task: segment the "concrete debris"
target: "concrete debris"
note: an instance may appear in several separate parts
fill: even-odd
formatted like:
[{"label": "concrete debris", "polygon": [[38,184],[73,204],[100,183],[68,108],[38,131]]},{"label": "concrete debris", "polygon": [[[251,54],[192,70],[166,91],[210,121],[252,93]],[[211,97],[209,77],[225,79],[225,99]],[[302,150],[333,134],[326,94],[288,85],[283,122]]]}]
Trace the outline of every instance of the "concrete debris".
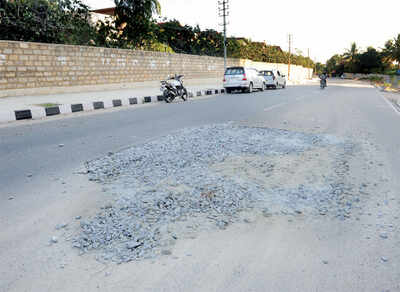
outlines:
[{"label": "concrete debris", "polygon": [[67,223],[63,223],[61,224],[57,224],[55,228],[57,230],[59,230],[67,227],[69,225]]},{"label": "concrete debris", "polygon": [[384,262],[388,262],[388,258],[384,257],[381,257],[381,261]]},{"label": "concrete debris", "polygon": [[388,237],[389,236],[385,233],[381,233],[379,236],[383,239],[387,239]]},{"label": "concrete debris", "polygon": [[[171,238],[165,227],[187,221],[185,230],[195,231],[198,225],[190,223],[195,219],[208,224],[212,222],[217,228],[226,229],[230,224],[244,220],[238,215],[244,211],[255,212],[269,218],[275,214],[293,215],[309,213],[316,216],[327,215],[343,220],[350,218],[354,208],[358,208],[360,195],[355,189],[359,188],[345,179],[350,167],[348,160],[354,150],[353,144],[329,135],[303,133],[277,129],[244,126],[230,123],[184,129],[144,144],[132,147],[116,153],[108,153],[105,157],[86,163],[89,179],[105,185],[115,200],[105,205],[96,216],[80,222],[81,232],[72,242],[83,254],[93,250],[99,250],[103,260],[119,263],[153,257],[163,252],[162,243]],[[272,183],[281,159],[300,156],[317,148],[332,152],[332,173],[317,174],[321,183],[316,185],[311,175],[296,185],[283,182]],[[236,167],[234,159],[239,159],[241,168],[244,165],[250,169],[240,174],[241,169]],[[324,158],[313,154],[312,159],[323,161]],[[283,176],[288,175],[285,170],[280,170]],[[251,176],[257,170],[257,177]],[[181,237],[178,233],[175,238]]]},{"label": "concrete debris", "polygon": [[269,208],[266,208],[262,210],[262,213],[264,217],[271,217],[272,215],[268,209]]},{"label": "concrete debris", "polygon": [[169,250],[162,250],[161,254],[164,255],[170,255],[173,253]]}]

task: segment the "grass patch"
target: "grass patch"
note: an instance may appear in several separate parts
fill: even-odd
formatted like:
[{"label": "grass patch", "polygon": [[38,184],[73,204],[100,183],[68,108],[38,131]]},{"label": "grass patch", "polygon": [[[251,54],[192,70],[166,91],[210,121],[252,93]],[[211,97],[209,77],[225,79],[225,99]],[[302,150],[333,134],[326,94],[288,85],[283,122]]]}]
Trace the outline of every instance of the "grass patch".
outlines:
[{"label": "grass patch", "polygon": [[385,88],[390,88],[391,87],[391,83],[385,82],[384,85]]},{"label": "grass patch", "polygon": [[53,103],[43,103],[39,104],[35,104],[38,106],[45,107],[45,108],[58,106],[61,104]]},{"label": "grass patch", "polygon": [[359,79],[362,80],[368,80],[372,82],[381,83],[383,82],[383,77],[379,76],[371,76],[367,77],[363,77]]}]

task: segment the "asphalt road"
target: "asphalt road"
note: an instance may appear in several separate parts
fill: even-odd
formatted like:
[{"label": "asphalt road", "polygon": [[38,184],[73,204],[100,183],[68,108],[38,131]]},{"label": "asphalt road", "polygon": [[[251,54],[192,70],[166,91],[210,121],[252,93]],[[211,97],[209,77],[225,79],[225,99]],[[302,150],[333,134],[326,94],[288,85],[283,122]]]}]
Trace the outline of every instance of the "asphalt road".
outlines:
[{"label": "asphalt road", "polygon": [[[0,291],[330,291],[400,291],[400,256],[399,217],[400,132],[396,130],[400,115],[388,104],[377,90],[365,84],[338,80],[329,82],[326,90],[320,90],[317,84],[249,94],[226,95],[172,104],[162,104],[81,115],[77,117],[17,123],[0,128],[0,273]],[[350,162],[351,171],[348,177],[355,181],[363,179],[372,184],[363,203],[363,212],[350,221],[341,222],[324,218],[318,219],[301,216],[289,222],[285,216],[267,219],[255,218],[251,224],[233,226],[225,231],[201,232],[193,239],[184,239],[177,244],[171,257],[137,263],[105,266],[86,256],[80,258],[65,239],[79,229],[73,217],[93,215],[107,198],[101,191],[101,187],[89,181],[85,175],[75,173],[87,161],[129,146],[145,142],[182,128],[231,121],[311,133],[326,133],[350,139],[362,146]],[[61,233],[54,230],[54,225],[68,221],[71,230]],[[56,235],[59,239],[58,244],[49,246],[49,239]],[[380,235],[384,231],[390,235],[384,239]]]},{"label": "asphalt road", "polygon": [[[258,115],[264,115],[265,110],[272,110],[283,105],[302,102],[303,98],[317,98],[320,92],[315,88],[311,91],[306,87],[290,87],[285,90],[270,90],[264,93],[257,92],[251,95],[242,94],[228,95],[197,100],[186,103],[181,102],[172,105],[164,104],[145,106],[135,109],[125,109],[97,114],[83,115],[79,117],[40,122],[23,122],[0,128],[0,156],[2,162],[0,166],[0,188],[1,200],[6,200],[9,192],[16,193],[15,187],[26,187],[37,177],[42,181],[44,176],[61,171],[68,171],[80,167],[83,162],[106,154],[112,151],[164,135],[169,132],[182,128],[229,121],[238,121],[252,119]],[[34,174],[31,180],[26,180],[27,174]],[[64,143],[64,147],[58,146]]]}]

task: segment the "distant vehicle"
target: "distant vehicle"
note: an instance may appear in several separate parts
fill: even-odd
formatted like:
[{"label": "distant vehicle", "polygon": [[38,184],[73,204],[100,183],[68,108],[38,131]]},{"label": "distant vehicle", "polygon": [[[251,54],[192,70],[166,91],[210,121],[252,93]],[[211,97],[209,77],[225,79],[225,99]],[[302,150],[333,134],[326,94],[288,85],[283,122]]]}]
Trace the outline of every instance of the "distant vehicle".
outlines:
[{"label": "distant vehicle", "polygon": [[342,78],[340,79],[350,79],[351,80],[352,79],[352,75],[347,73],[343,73],[340,77]]},{"label": "distant vehicle", "polygon": [[285,75],[282,75],[279,70],[262,70],[264,71],[260,71],[260,73],[264,79],[266,83],[267,88],[273,88],[275,89],[279,87],[284,88],[286,87],[286,80]]},{"label": "distant vehicle", "polygon": [[223,85],[225,89],[228,94],[236,90],[239,90],[243,92],[251,93],[254,89],[258,89],[262,91],[266,90],[266,84],[264,78],[261,77],[256,69],[243,67],[230,67],[226,69],[224,76]]}]

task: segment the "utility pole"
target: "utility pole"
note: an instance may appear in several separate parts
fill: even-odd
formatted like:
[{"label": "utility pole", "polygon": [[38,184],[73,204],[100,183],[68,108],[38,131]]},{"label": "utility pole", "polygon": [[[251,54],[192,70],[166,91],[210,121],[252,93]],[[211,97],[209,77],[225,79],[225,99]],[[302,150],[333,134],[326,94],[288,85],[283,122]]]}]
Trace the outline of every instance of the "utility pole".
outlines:
[{"label": "utility pole", "polygon": [[292,39],[292,34],[290,34],[288,35],[289,47],[289,51],[288,66],[288,80],[290,80],[290,73],[291,59],[291,55]]},{"label": "utility pole", "polygon": [[[312,74],[310,69],[308,69],[309,71],[309,79],[312,79]],[[308,53],[308,59],[310,59],[310,49],[309,47],[307,51]]]},{"label": "utility pole", "polygon": [[220,0],[222,1],[218,1],[219,11],[219,17],[222,17],[223,19],[223,24],[220,24],[223,26],[224,42],[224,71],[226,70],[227,64],[227,38],[226,33],[227,29],[226,28],[228,23],[227,22],[227,18],[229,15],[229,0]]}]

